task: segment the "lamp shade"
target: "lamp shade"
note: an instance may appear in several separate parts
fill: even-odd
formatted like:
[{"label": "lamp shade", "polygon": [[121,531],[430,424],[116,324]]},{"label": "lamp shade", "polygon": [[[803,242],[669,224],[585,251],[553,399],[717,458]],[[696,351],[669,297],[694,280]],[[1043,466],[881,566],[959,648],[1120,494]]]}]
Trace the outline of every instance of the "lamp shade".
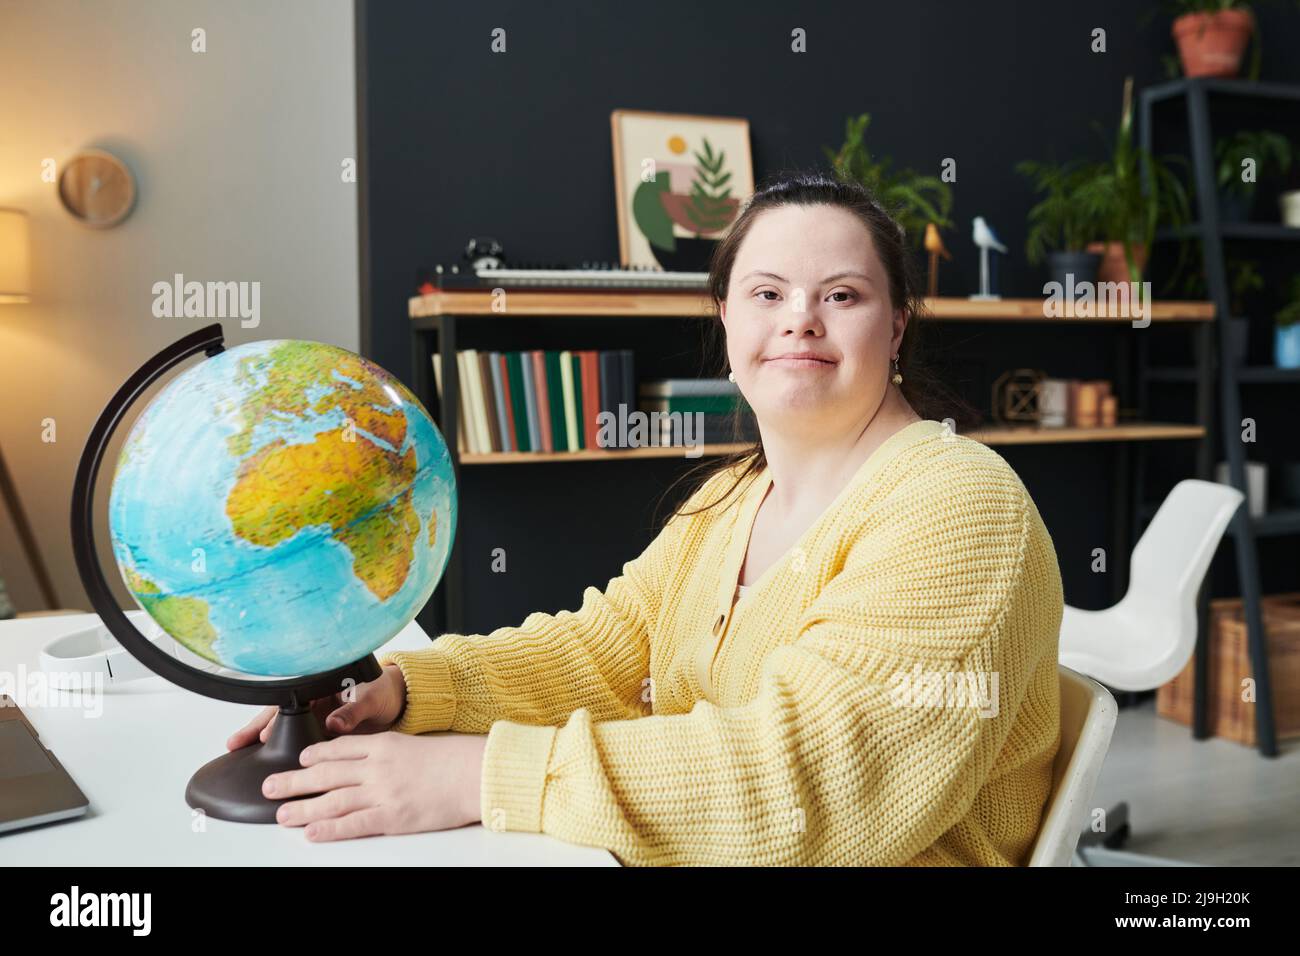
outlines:
[{"label": "lamp shade", "polygon": [[26,212],[10,209],[0,209],[0,303],[24,303],[29,301],[30,289],[30,250],[28,218]]}]

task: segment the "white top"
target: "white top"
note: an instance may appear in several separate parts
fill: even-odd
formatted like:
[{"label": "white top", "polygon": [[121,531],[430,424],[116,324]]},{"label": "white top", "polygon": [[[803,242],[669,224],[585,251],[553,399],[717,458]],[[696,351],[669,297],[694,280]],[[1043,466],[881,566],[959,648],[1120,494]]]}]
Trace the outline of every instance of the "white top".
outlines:
[{"label": "white top", "polygon": [[742,599],[743,599],[752,586],[738,585],[737,588],[734,603],[738,603]]}]

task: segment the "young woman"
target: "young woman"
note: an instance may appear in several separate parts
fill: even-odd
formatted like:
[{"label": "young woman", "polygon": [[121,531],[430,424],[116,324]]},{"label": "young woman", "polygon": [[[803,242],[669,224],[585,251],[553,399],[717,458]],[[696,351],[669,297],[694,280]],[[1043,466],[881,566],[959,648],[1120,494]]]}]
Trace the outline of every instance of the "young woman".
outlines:
[{"label": "young woman", "polygon": [[[783,177],[755,194],[715,253],[709,281],[732,375],[757,417],[761,440],[752,453],[723,462],[603,592],[587,587],[579,610],[536,614],[482,636],[442,635],[428,649],[384,655],[384,675],[347,701],[319,701],[336,738],[305,749],[302,769],[268,777],[268,797],[300,797],[280,807],[279,820],[317,840],[430,830],[481,822],[488,828],[539,832],[612,851],[624,864],[1019,865],[1035,841],[1059,739],[1057,640],[1064,598],[1053,544],[1023,483],[1000,455],[938,421],[960,412],[910,368],[919,302],[902,229],[864,190],[818,174]],[[228,741],[233,750],[267,734],[270,708]]]}]

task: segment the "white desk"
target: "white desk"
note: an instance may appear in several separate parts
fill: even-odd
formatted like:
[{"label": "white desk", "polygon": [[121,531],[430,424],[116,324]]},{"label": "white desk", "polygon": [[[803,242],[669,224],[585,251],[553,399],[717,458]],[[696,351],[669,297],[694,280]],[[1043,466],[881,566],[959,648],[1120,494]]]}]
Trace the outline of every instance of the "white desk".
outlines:
[{"label": "white desk", "polygon": [[[324,865],[332,867],[378,865],[513,865],[618,866],[616,859],[604,850],[571,844],[543,835],[490,831],[479,825],[416,835],[375,837],[312,844],[301,829],[207,819],[205,832],[194,832],[194,814],[183,798],[189,776],[207,761],[226,752],[225,739],[261,709],[255,706],[231,704],[184,691],[155,676],[101,694],[102,713],[94,719],[75,707],[22,707],[24,713],[88,798],[90,808],[84,817],[0,835],[0,863],[7,865]],[[40,650],[48,640],[99,623],[95,614],[0,621],[0,669],[16,682],[23,664],[28,675],[37,671]],[[383,650],[427,647],[428,637],[414,621],[386,645]]]}]

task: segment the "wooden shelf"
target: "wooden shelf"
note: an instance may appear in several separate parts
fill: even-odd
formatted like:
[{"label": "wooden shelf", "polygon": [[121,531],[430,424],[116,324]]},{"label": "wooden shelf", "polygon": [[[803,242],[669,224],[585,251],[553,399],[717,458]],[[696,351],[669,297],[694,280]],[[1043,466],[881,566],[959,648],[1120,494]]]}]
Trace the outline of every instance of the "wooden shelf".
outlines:
[{"label": "wooden shelf", "polygon": [[1123,422],[1114,426],[1089,428],[1073,427],[1046,428],[1036,426],[992,427],[969,432],[969,436],[988,445],[1053,444],[1069,443],[1193,439],[1203,438],[1206,434],[1204,426],[1189,424],[1144,422]]},{"label": "wooden shelf", "polygon": [[[508,292],[509,313],[492,311],[493,299],[491,291],[441,291],[409,298],[409,316],[419,328],[433,328],[432,320],[441,315],[510,317],[525,316],[660,317],[706,318],[712,315],[712,302],[704,291],[667,292],[541,291],[520,289]],[[1072,302],[1065,301],[1066,317],[1050,317],[1044,314],[1044,299],[1005,299],[990,301],[942,297],[924,299],[927,312],[921,319],[945,321],[1119,322],[1130,323],[1132,316],[1112,314],[1087,316],[1072,316]],[[1212,301],[1163,301],[1151,304],[1151,321],[1178,322],[1211,321],[1215,315]]]},{"label": "wooden shelf", "polygon": [[[1198,425],[1134,422],[1108,427],[1084,428],[1041,428],[1036,426],[992,427],[970,432],[968,436],[989,446],[1184,439],[1196,439],[1204,436],[1206,430]],[[574,452],[520,452],[460,453],[460,464],[511,464],[659,458],[685,458],[686,446],[651,446],[625,449],[587,449]],[[744,451],[752,446],[745,443],[706,444],[700,457],[725,455]]]}]

